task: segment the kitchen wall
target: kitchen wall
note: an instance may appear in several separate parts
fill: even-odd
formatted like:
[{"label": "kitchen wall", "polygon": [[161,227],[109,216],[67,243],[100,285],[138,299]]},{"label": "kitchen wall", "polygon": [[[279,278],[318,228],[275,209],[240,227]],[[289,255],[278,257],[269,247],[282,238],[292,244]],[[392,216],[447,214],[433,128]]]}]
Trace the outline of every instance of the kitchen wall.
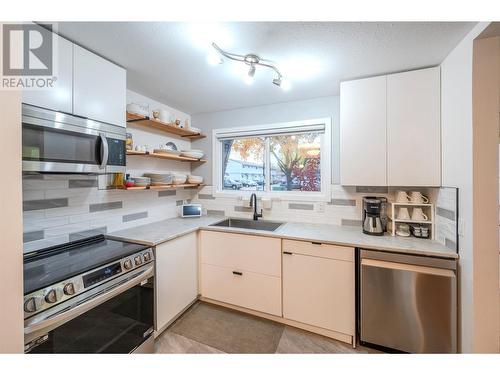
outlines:
[{"label": "kitchen wall", "polygon": [[[0,218],[0,247],[1,251],[0,274],[0,295],[3,301],[0,313],[0,353],[22,353],[24,347],[23,324],[23,264],[22,251],[21,180],[21,97],[20,92],[0,90],[0,114],[3,140],[9,140],[4,142],[0,151],[0,155],[2,162],[2,178],[4,183],[0,187],[0,210],[2,214]],[[0,36],[0,51],[2,46],[2,40]]]},{"label": "kitchen wall", "polygon": [[339,182],[339,96],[328,96],[319,98],[268,105],[249,107],[239,109],[192,115],[193,126],[200,128],[207,134],[207,138],[193,142],[193,148],[205,150],[207,156],[208,162],[193,168],[193,174],[200,175],[204,177],[207,184],[212,185],[212,130],[223,128],[235,128],[256,125],[260,125],[328,117],[332,119],[332,147],[333,151],[332,156],[332,177],[333,183]]},{"label": "kitchen wall", "polygon": [[[131,191],[117,190],[104,190],[98,188],[98,177],[81,175],[24,175],[23,180],[24,253],[93,234],[110,232],[169,218],[176,217],[179,212],[179,207],[184,201],[193,198],[197,191],[193,189],[187,189],[156,191],[150,190]],[[135,156],[128,156],[127,161],[127,172],[136,177],[146,172],[163,172],[174,171],[190,173],[190,163],[181,163],[173,161]],[[171,137],[160,131],[146,129],[137,125],[129,125],[126,131],[132,133],[135,144],[157,147],[169,141],[173,141],[179,149],[190,149],[190,142],[178,137]],[[189,115],[176,110],[134,92],[127,90],[127,102],[149,103],[151,110],[159,108],[167,108],[181,120],[190,119]]]},{"label": "kitchen wall", "polygon": [[[488,26],[488,22],[481,22],[468,34],[446,58],[441,65],[442,100],[441,105],[442,127],[442,185],[459,187],[460,228],[459,232],[460,238],[459,253],[460,257],[459,282],[459,324],[461,351],[466,352],[489,351],[494,349],[491,345],[488,349],[481,344],[491,342],[491,337],[498,334],[498,318],[494,321],[486,320],[477,312],[480,306],[487,309],[491,301],[477,299],[474,290],[478,277],[488,277],[482,270],[475,267],[477,257],[481,255],[474,252],[473,238],[474,234],[473,211],[473,118],[472,111],[473,91],[472,87],[473,67],[473,40]],[[481,337],[477,328],[481,325],[486,325],[490,332]]]},{"label": "kitchen wall", "polygon": [[[235,198],[217,198],[213,196],[212,175],[212,129],[240,127],[328,117],[332,119],[332,188],[331,199],[327,202],[315,202],[295,200],[273,199],[271,209],[264,210],[264,218],[271,220],[280,220],[353,226],[360,227],[362,215],[362,197],[368,195],[385,196],[391,199],[396,188],[378,187],[346,187],[338,185],[339,179],[339,97],[334,96],[313,99],[209,113],[199,114],[192,116],[193,125],[202,129],[209,136],[192,144],[194,148],[200,148],[207,153],[208,162],[198,167],[193,168],[193,174],[202,175],[208,185],[201,190],[196,201],[203,204],[205,210],[213,214],[222,214],[235,217],[249,217],[251,209],[244,206],[241,197]],[[432,197],[437,197],[437,189],[419,189]],[[242,192],[241,196],[248,196],[249,192]]]}]

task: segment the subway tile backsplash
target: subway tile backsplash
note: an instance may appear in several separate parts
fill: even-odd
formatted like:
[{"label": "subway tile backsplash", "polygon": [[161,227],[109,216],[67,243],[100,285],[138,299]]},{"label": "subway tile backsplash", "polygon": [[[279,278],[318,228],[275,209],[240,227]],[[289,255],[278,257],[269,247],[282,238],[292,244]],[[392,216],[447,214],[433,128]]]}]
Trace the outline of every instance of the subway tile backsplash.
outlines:
[{"label": "subway tile backsplash", "polygon": [[176,205],[178,201],[189,201],[196,196],[197,190],[149,190],[135,191],[113,190],[98,190],[97,185],[97,177],[81,175],[25,175],[23,179],[23,209],[24,252],[28,252],[93,235],[110,232],[178,216],[179,209]]}]

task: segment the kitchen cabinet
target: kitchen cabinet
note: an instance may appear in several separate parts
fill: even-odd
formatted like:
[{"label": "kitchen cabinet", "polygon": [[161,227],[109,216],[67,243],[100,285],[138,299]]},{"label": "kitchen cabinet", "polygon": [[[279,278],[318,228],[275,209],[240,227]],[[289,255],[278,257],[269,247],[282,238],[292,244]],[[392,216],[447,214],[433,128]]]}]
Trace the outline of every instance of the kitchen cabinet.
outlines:
[{"label": "kitchen cabinet", "polygon": [[187,307],[198,297],[198,246],[197,233],[194,232],[157,246],[155,251],[156,261],[156,274],[155,278],[156,286],[156,324],[155,329],[158,331],[163,329],[170,323]]},{"label": "kitchen cabinet", "polygon": [[74,114],[91,119],[125,127],[126,125],[125,115],[126,111],[126,70],[79,46],[75,45],[74,48],[73,93],[73,108]]},{"label": "kitchen cabinet", "polygon": [[431,68],[387,75],[387,152],[388,186],[441,186],[440,113],[440,67]]},{"label": "kitchen cabinet", "polygon": [[278,316],[282,316],[281,295],[281,239],[268,237],[208,231],[201,231],[200,238],[200,263],[201,293],[203,297],[230,304]]},{"label": "kitchen cabinet", "polygon": [[366,185],[387,186],[386,158],[386,76],[375,77],[346,82],[342,82],[340,86],[340,139],[341,185]]},{"label": "kitchen cabinet", "polygon": [[351,81],[341,83],[340,92],[340,135],[341,181],[341,185],[376,186],[441,186],[440,115],[440,72],[439,67],[430,68]]},{"label": "kitchen cabinet", "polygon": [[352,336],[355,336],[355,277],[354,248],[345,247],[301,241],[283,240],[283,317],[288,319]]},{"label": "kitchen cabinet", "polygon": [[72,91],[73,87],[73,43],[53,33],[54,37],[54,47],[56,52],[54,62],[54,70],[53,74],[56,79],[53,87],[45,90],[23,90],[22,95],[22,101],[24,103],[63,112],[72,113],[73,109],[73,95]]}]

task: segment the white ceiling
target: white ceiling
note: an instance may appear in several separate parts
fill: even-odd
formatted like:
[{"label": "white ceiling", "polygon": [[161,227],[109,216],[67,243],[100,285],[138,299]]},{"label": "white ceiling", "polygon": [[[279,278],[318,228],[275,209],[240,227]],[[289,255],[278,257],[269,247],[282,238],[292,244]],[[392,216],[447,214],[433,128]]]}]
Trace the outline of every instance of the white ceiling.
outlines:
[{"label": "white ceiling", "polygon": [[[406,23],[330,22],[244,22],[217,24],[200,24],[168,22],[71,22],[58,24],[60,34],[126,68],[128,88],[191,114],[290,101],[338,94],[340,81],[354,78],[435,65],[439,64],[475,24],[463,22],[432,23],[428,22]],[[291,82],[292,88],[287,93],[271,83],[273,72],[257,68],[254,85],[249,86],[242,81],[244,64],[228,61],[214,67],[207,63],[206,57],[212,41],[231,52],[240,54],[255,53],[278,64]]]}]

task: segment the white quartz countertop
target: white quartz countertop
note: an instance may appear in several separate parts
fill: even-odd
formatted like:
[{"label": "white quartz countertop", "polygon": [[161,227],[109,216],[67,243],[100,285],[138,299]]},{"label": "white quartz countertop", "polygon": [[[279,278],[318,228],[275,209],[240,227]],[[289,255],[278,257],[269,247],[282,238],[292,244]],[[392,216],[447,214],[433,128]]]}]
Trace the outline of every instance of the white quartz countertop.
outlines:
[{"label": "white quartz countertop", "polygon": [[415,238],[392,237],[388,234],[381,236],[374,236],[363,234],[361,228],[355,227],[324,224],[296,223],[286,223],[273,232],[248,229],[220,227],[209,226],[226,218],[219,216],[204,216],[200,218],[174,218],[144,225],[116,232],[110,233],[107,237],[121,240],[138,243],[150,246],[154,246],[200,229],[245,234],[250,234],[288,239],[311,241],[392,252],[449,258],[454,259],[458,258],[458,254],[454,251],[435,241]]}]

